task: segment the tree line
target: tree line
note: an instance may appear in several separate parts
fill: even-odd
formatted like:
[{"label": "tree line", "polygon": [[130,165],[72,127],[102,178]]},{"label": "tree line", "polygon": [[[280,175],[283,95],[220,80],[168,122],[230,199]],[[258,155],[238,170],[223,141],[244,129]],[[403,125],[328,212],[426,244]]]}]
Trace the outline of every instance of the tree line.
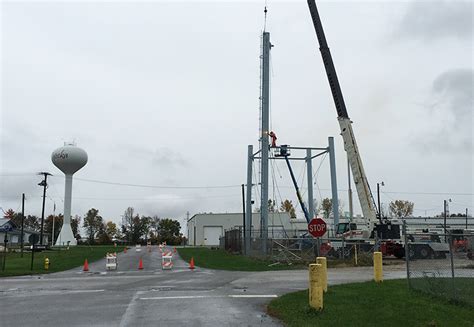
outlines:
[{"label": "tree line", "polygon": [[[111,244],[115,242],[133,244],[151,242],[155,244],[165,242],[170,245],[180,245],[185,239],[180,231],[180,223],[176,220],[169,218],[161,218],[157,216],[149,216],[139,215],[132,207],[128,207],[122,216],[122,221],[119,226],[111,220],[106,221],[100,214],[98,209],[92,208],[82,217],[78,215],[71,217],[71,226],[74,237],[77,239],[79,244],[83,243],[90,244]],[[63,214],[57,215],[50,215],[45,218],[43,230],[45,234],[52,235],[54,229],[54,240],[58,238],[63,222]],[[24,219],[24,229],[40,232],[41,227],[41,218],[34,215],[27,215]],[[21,213],[17,213],[10,209],[5,214],[5,218],[9,218],[16,226],[21,227]],[[81,219],[84,236],[81,236]]]}]

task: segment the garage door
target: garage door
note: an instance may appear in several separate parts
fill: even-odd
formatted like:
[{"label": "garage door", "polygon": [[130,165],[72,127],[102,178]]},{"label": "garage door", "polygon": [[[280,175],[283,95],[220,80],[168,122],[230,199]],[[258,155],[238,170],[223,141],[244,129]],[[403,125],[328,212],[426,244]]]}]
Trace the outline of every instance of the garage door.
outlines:
[{"label": "garage door", "polygon": [[219,239],[222,235],[222,226],[204,226],[204,245],[219,245]]}]

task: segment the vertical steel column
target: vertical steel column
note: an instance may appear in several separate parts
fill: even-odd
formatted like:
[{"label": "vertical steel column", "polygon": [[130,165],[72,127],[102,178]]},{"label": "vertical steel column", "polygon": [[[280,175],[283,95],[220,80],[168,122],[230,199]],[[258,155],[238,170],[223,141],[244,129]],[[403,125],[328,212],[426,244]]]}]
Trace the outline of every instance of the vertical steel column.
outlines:
[{"label": "vertical steel column", "polygon": [[311,219],[315,217],[315,213],[313,195],[313,182],[312,175],[313,171],[312,170],[312,166],[311,149],[306,149],[307,155],[306,159],[307,171],[308,194],[308,208],[309,214]]},{"label": "vertical steel column", "polygon": [[270,33],[264,31],[263,34],[262,75],[262,95],[261,99],[262,103],[262,108],[261,145],[261,221],[260,225],[261,233],[261,239],[262,245],[261,250],[263,255],[266,255],[267,251],[268,225],[268,168],[269,146],[268,135],[269,131],[269,72],[270,50],[271,46],[270,39]]},{"label": "vertical steel column", "polygon": [[246,221],[244,235],[245,233],[245,254],[248,255],[250,254],[251,235],[252,225],[252,205],[251,201],[252,197],[252,174],[253,152],[253,145],[248,145],[248,158],[247,173],[246,208],[246,214],[245,219]]},{"label": "vertical steel column", "polygon": [[331,181],[332,197],[332,206],[334,221],[334,228],[337,228],[339,221],[339,213],[338,209],[339,209],[337,188],[336,167],[335,154],[334,141],[334,137],[328,137],[328,144],[330,164]]}]

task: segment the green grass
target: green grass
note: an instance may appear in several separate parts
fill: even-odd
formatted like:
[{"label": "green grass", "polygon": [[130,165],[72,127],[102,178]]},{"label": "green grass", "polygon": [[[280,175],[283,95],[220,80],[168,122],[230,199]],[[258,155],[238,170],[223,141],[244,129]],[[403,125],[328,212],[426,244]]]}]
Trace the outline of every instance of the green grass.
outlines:
[{"label": "green grass", "polygon": [[474,307],[474,278],[467,278],[458,277],[453,280],[452,278],[440,277],[421,277],[419,278],[411,278],[410,283],[412,288],[437,297],[453,300],[453,301],[470,305]]},{"label": "green grass", "polygon": [[324,296],[324,310],[320,312],[309,307],[308,302],[308,291],[302,291],[286,294],[272,301],[268,306],[268,313],[280,319],[288,326],[296,326],[300,327],[307,326],[380,326],[389,327],[408,326],[412,327],[421,326],[454,326],[459,327],[463,326],[470,327],[474,326],[474,315],[471,307],[452,304],[442,299],[432,297],[423,293],[408,289],[406,280],[389,280],[379,284],[369,282],[330,286],[328,292]]},{"label": "green grass", "polygon": [[[187,263],[193,256],[195,261],[195,265],[200,267],[214,269],[240,271],[268,271],[279,270],[302,269],[307,269],[310,262],[295,262],[290,265],[284,262],[275,264],[274,261],[248,257],[241,255],[231,254],[223,250],[217,250],[204,247],[188,247],[184,248],[177,248],[180,255]],[[353,260],[349,259],[330,259],[326,262],[329,268],[355,267]],[[358,266],[372,266],[371,256],[368,260],[359,260],[357,267]],[[398,264],[402,262],[395,262]]]},{"label": "green grass", "polygon": [[[123,246],[115,248],[112,246],[75,246],[67,250],[64,248],[40,252],[35,252],[33,267],[33,271],[30,270],[31,266],[31,251],[25,251],[22,259],[20,253],[7,253],[6,262],[4,271],[2,271],[3,257],[3,252],[0,256],[0,276],[11,276],[35,274],[48,273],[62,271],[83,265],[85,259],[87,258],[88,262],[92,262],[105,257],[106,252],[118,252],[123,250]],[[44,269],[44,259],[47,257],[50,261],[49,271]]]},{"label": "green grass", "polygon": [[305,269],[307,266],[299,265],[294,265],[280,264],[269,266],[273,263],[273,261],[251,258],[241,255],[234,255],[222,250],[212,250],[208,248],[200,247],[194,248],[179,248],[177,249],[182,259],[189,262],[192,256],[194,259],[195,265],[200,267],[213,269],[239,271],[264,271],[277,270],[300,269]]}]

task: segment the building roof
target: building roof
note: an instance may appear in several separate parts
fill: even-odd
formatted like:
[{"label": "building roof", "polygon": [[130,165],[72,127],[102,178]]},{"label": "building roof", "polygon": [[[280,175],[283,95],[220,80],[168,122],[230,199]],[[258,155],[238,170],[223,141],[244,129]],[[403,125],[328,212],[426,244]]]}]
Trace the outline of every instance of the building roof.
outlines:
[{"label": "building roof", "polygon": [[[9,230],[8,233],[15,234],[21,234],[21,230],[20,227],[15,224],[11,219],[5,218],[0,218],[0,232],[4,232],[2,231],[2,227],[4,227],[7,225],[8,225],[12,226],[12,230]],[[27,228],[24,228],[23,232],[25,233],[32,234],[39,234],[41,233]],[[45,235],[50,234],[48,233],[42,233]]]}]

